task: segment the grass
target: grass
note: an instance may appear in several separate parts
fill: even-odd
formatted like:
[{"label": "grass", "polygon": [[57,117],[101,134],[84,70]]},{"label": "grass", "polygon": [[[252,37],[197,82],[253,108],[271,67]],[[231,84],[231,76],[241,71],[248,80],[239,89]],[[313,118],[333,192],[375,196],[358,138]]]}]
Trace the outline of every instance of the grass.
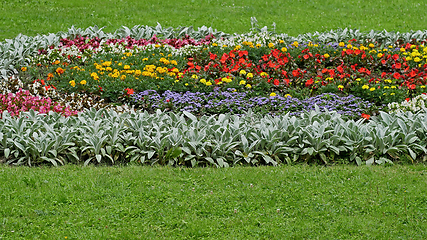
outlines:
[{"label": "grass", "polygon": [[[350,239],[427,239],[427,198],[426,179],[427,169],[425,165],[412,165],[385,167],[380,166],[370,167],[341,166],[325,167],[300,165],[276,167],[239,167],[226,169],[198,168],[192,169],[160,167],[90,167],[70,166],[55,168],[36,168],[0,166],[0,180],[2,184],[0,195],[0,239],[153,239],[157,238],[174,239]],[[250,17],[257,17],[260,26],[277,24],[276,31],[294,36],[303,33],[349,27],[367,31],[372,29],[394,31],[425,30],[425,16],[419,13],[427,12],[427,5],[423,0],[406,1],[402,0],[378,1],[356,0],[292,1],[268,1],[194,0],[186,1],[132,0],[104,1],[82,0],[55,1],[37,0],[2,0],[0,4],[0,41],[15,37],[20,33],[31,36],[67,30],[72,25],[83,28],[95,25],[106,26],[105,31],[113,31],[122,26],[147,25],[154,26],[159,22],[165,27],[191,26],[198,27],[205,25],[230,33],[243,33],[250,29]]]},{"label": "grass", "polygon": [[77,27],[84,28],[95,25],[105,26],[105,31],[111,32],[123,26],[145,25],[154,26],[159,22],[165,27],[191,26],[198,27],[206,25],[228,33],[241,33],[246,32],[251,28],[250,17],[257,17],[260,26],[271,26],[275,21],[276,25],[276,32],[285,33],[295,36],[302,33],[335,29],[348,27],[368,31],[372,29],[394,31],[425,30],[425,17],[422,13],[427,11],[427,3],[422,0],[380,0],[376,1],[360,0],[315,0],[311,1],[295,0],[274,1],[270,0],[265,1],[205,0],[183,0],[171,1],[149,0],[144,1],[132,0],[107,0],[103,1],[85,0],[54,0],[50,1],[42,0],[1,0],[0,5],[0,41],[9,38],[14,38],[20,33],[31,36],[39,34],[55,33],[59,31],[65,31],[73,25]]},{"label": "grass", "polygon": [[325,167],[300,165],[276,167],[239,167],[226,169],[198,168],[193,169],[162,167],[90,167],[70,166],[55,168],[0,167],[0,179],[2,183],[0,217],[0,239],[136,239],[304,239],[427,239],[427,197],[426,180],[427,168],[423,165],[385,167],[381,166],[369,167],[341,166]]}]

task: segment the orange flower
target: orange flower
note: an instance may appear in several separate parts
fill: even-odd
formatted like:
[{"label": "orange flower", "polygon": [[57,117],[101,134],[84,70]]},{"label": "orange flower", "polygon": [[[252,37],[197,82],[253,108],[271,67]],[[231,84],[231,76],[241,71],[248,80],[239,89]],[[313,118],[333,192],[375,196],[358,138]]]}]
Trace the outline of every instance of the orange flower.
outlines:
[{"label": "orange flower", "polygon": [[362,113],[361,117],[367,119],[365,120],[369,120],[370,116],[370,115]]},{"label": "orange flower", "polygon": [[131,95],[134,94],[134,90],[130,88],[126,88],[125,90],[127,94],[127,95]]},{"label": "orange flower", "polygon": [[56,70],[56,73],[58,73],[58,75],[63,74],[65,70],[60,67],[59,66]]},{"label": "orange flower", "polygon": [[47,79],[48,81],[52,79],[54,76],[52,73],[49,73],[47,77]]}]

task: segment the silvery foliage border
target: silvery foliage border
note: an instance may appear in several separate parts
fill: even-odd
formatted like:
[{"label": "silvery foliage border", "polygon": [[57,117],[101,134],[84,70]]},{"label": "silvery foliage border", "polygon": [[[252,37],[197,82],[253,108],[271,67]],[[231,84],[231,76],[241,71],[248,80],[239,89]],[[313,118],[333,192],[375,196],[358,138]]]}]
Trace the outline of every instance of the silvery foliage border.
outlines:
[{"label": "silvery foliage border", "polygon": [[97,37],[102,39],[131,37],[137,39],[149,39],[156,35],[159,38],[179,38],[188,35],[196,40],[212,34],[217,38],[233,38],[251,36],[255,33],[267,34],[267,35],[281,39],[288,43],[295,42],[313,42],[324,43],[345,41],[353,39],[375,42],[386,45],[392,45],[399,40],[406,42],[427,40],[427,30],[422,31],[420,30],[401,33],[399,32],[378,31],[362,32],[357,29],[340,29],[323,32],[306,33],[294,37],[284,33],[275,33],[275,22],[271,30],[266,26],[259,29],[256,17],[251,17],[251,27],[250,32],[243,34],[229,34],[204,26],[200,27],[196,30],[192,27],[164,28],[158,23],[156,27],[150,26],[137,25],[131,28],[124,26],[118,29],[113,33],[107,33],[103,31],[104,27],[100,28],[96,25],[84,29],[72,27],[66,32],[51,33],[46,35],[39,35],[32,37],[20,34],[13,39],[7,39],[0,43],[0,75],[2,80],[6,80],[13,75],[17,74],[17,66],[23,63],[40,48],[46,48],[52,45],[58,45],[61,38],[74,38],[78,36],[88,37],[92,38]]}]

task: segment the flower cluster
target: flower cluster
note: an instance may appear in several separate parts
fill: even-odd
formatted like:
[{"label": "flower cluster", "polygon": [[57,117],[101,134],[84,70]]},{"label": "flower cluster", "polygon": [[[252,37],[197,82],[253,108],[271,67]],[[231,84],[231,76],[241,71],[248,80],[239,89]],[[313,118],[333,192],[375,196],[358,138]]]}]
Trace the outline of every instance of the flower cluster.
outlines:
[{"label": "flower cluster", "polygon": [[51,98],[45,98],[31,95],[29,91],[20,89],[17,93],[0,94],[0,114],[7,110],[11,116],[19,116],[20,112],[28,111],[31,109],[40,113],[38,114],[45,114],[51,111],[56,112],[68,117],[69,116],[76,115],[78,111],[73,111],[68,107],[62,105],[57,102],[52,102]]},{"label": "flower cluster", "polygon": [[390,109],[390,112],[405,112],[409,111],[413,113],[416,113],[420,111],[425,111],[427,110],[426,106],[427,96],[426,94],[421,94],[411,99],[409,98],[406,99],[400,103],[395,102],[391,103],[388,104],[388,108]]}]

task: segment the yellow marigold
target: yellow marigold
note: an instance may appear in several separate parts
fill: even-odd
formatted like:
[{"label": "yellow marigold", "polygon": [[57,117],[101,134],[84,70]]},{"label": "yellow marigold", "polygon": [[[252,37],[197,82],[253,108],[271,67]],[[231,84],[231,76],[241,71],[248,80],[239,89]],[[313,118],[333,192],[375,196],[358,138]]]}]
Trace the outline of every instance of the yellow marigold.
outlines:
[{"label": "yellow marigold", "polygon": [[379,58],[380,58],[384,55],[382,53],[378,53],[377,56]]},{"label": "yellow marigold", "polygon": [[135,74],[136,76],[140,76],[142,74],[141,70],[135,70]]},{"label": "yellow marigold", "polygon": [[123,65],[120,61],[120,63],[118,63],[118,66],[122,66]]},{"label": "yellow marigold", "polygon": [[120,78],[122,81],[126,79],[126,75],[121,75]]},{"label": "yellow marigold", "polygon": [[425,85],[421,85],[420,88],[426,88],[426,86]]},{"label": "yellow marigold", "polygon": [[102,66],[107,67],[111,66],[112,62],[110,61],[106,61],[102,63]]},{"label": "yellow marigold", "polygon": [[283,52],[287,52],[287,48],[286,47],[282,47],[281,50]]},{"label": "yellow marigold", "polygon": [[345,45],[345,43],[344,42],[340,42],[339,45],[340,47],[344,47]]},{"label": "yellow marigold", "polygon": [[368,90],[373,91],[376,89],[373,87],[372,87]]},{"label": "yellow marigold", "polygon": [[202,84],[206,84],[206,82],[207,84],[206,79],[200,79],[200,81]]},{"label": "yellow marigold", "polygon": [[207,83],[206,81],[206,86],[211,86],[212,84],[209,80]]},{"label": "yellow marigold", "polygon": [[241,85],[245,85],[246,83],[246,81],[244,80],[242,80],[238,83]]},{"label": "yellow marigold", "polygon": [[420,62],[422,60],[418,57],[415,57],[414,60],[416,62]]},{"label": "yellow marigold", "polygon": [[171,60],[170,63],[174,65],[177,65],[177,61],[175,60]]},{"label": "yellow marigold", "polygon": [[212,47],[213,45],[214,47],[219,45],[216,43],[212,43]]},{"label": "yellow marigold", "polygon": [[391,86],[392,89],[396,89],[396,86]]},{"label": "yellow marigold", "polygon": [[395,93],[393,92],[391,93],[389,94],[391,95],[395,95]]},{"label": "yellow marigold", "polygon": [[372,43],[371,42],[368,46],[372,48],[374,47],[374,44]]},{"label": "yellow marigold", "polygon": [[158,48],[162,46],[160,44],[156,44],[155,47]]},{"label": "yellow marigold", "polygon": [[111,67],[107,67],[106,70],[107,71],[112,71],[112,68]]},{"label": "yellow marigold", "polygon": [[248,78],[252,78],[253,76],[253,74],[252,73],[248,73],[247,76]]},{"label": "yellow marigold", "polygon": [[84,80],[80,81],[81,86],[82,85],[85,85],[87,83],[86,80]]},{"label": "yellow marigold", "polygon": [[76,84],[74,80],[70,81],[69,80],[69,84],[73,87],[75,87]]},{"label": "yellow marigold", "polygon": [[130,68],[130,66],[129,65],[125,65],[124,68],[125,70],[129,70]]},{"label": "yellow marigold", "polygon": [[263,45],[259,43],[255,45],[258,49],[260,47]]},{"label": "yellow marigold", "polygon": [[193,74],[192,77],[194,79],[198,79],[199,77],[197,75]]},{"label": "yellow marigold", "polygon": [[329,58],[330,56],[330,55],[326,53],[327,54],[322,55],[326,58]]},{"label": "yellow marigold", "polygon": [[249,84],[248,84],[244,87],[248,88],[252,88],[253,87]]},{"label": "yellow marigold", "polygon": [[401,47],[403,48],[400,48],[400,52],[405,52],[406,51],[405,48]]},{"label": "yellow marigold", "polygon": [[262,77],[266,76],[267,78],[269,76],[268,73],[264,72],[261,72],[260,75]]},{"label": "yellow marigold", "polygon": [[276,93],[273,92],[269,95],[272,97],[276,96]]},{"label": "yellow marigold", "polygon": [[287,97],[293,97],[289,94],[287,94],[283,97],[289,98]]},{"label": "yellow marigold", "polygon": [[25,72],[26,70],[27,72],[27,67],[21,67],[21,71]]},{"label": "yellow marigold", "polygon": [[280,38],[279,42],[280,44],[284,43],[284,40],[281,40]]},{"label": "yellow marigold", "polygon": [[338,85],[338,89],[343,89],[345,87],[342,85]]},{"label": "yellow marigold", "polygon": [[392,80],[390,79],[385,79],[384,82],[387,83],[392,83]]},{"label": "yellow marigold", "polygon": [[242,70],[238,73],[241,75],[246,75],[246,71],[244,70]]},{"label": "yellow marigold", "polygon": [[384,86],[384,89],[389,89],[389,86]]},{"label": "yellow marigold", "polygon": [[356,81],[361,81],[361,78],[356,78]]},{"label": "yellow marigold", "polygon": [[234,49],[235,50],[240,50],[241,48],[241,46],[240,45],[236,45]]},{"label": "yellow marigold", "polygon": [[369,89],[369,86],[368,85],[364,85],[363,84],[362,89]]},{"label": "yellow marigold", "polygon": [[273,48],[274,47],[274,43],[269,43],[268,46],[269,48]]},{"label": "yellow marigold", "polygon": [[296,41],[295,41],[290,45],[297,47],[299,46],[299,43]]},{"label": "yellow marigold", "polygon": [[56,60],[56,62],[55,60],[53,64],[56,65],[60,63],[60,60]]}]

